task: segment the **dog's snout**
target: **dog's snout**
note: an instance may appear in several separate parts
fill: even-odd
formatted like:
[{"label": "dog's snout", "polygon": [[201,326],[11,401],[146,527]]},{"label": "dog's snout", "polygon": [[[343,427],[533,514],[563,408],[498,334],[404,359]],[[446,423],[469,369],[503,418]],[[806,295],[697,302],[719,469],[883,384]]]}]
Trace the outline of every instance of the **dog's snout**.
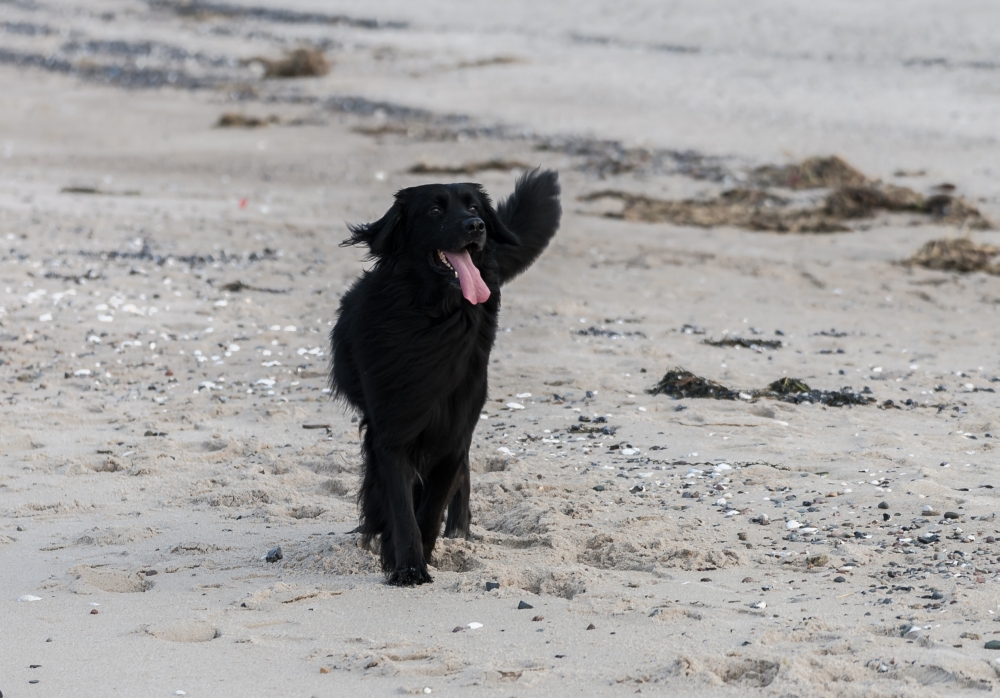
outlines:
[{"label": "dog's snout", "polygon": [[485,234],[486,230],[484,221],[479,218],[469,218],[464,221],[463,226],[464,231],[469,234],[476,235]]},{"label": "dog's snout", "polygon": [[485,245],[486,233],[486,227],[484,221],[477,217],[465,219],[462,224],[463,231],[470,239],[470,243],[480,250]]}]

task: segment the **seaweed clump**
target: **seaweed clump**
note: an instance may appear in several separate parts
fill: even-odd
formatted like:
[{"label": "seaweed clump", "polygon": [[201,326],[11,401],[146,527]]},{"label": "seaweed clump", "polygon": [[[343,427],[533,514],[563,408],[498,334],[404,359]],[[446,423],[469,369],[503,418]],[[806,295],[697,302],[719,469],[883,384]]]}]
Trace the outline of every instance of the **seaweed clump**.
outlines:
[{"label": "seaweed clump", "polygon": [[260,62],[264,68],[264,78],[285,78],[318,77],[327,75],[330,71],[330,66],[322,52],[314,48],[298,48],[288,52],[282,59],[269,59],[261,57],[255,58],[248,62]]},{"label": "seaweed clump", "polygon": [[684,398],[705,398],[734,400],[739,397],[738,391],[732,390],[718,383],[696,375],[682,368],[677,368],[667,371],[661,380],[651,389],[647,390],[649,394],[654,395],[665,394],[677,399]]},{"label": "seaweed clump", "polygon": [[[919,214],[939,223],[959,225],[972,229],[992,229],[992,224],[977,209],[962,198],[943,191],[925,195],[908,188],[871,180],[840,158],[834,156],[810,158],[798,163],[781,166],[764,166],[751,171],[748,185],[724,191],[715,197],[700,199],[667,200],[616,190],[604,190],[581,196],[580,200],[618,199],[623,203],[621,213],[610,212],[603,215],[626,220],[702,227],[733,226],[750,230],[801,233],[843,232],[851,230],[847,223],[861,219],[869,219],[882,212]],[[828,189],[824,196],[807,198],[778,196],[770,188],[789,191]]]},{"label": "seaweed clump", "polygon": [[701,342],[707,345],[718,347],[736,347],[747,348],[759,352],[765,349],[777,350],[783,346],[782,340],[768,340],[747,338],[732,336],[717,340],[706,339]]},{"label": "seaweed clump", "polygon": [[412,174],[472,175],[479,172],[494,171],[529,170],[531,166],[519,160],[506,160],[499,157],[484,161],[470,162],[455,166],[439,165],[423,162],[418,163],[410,167],[407,172]]},{"label": "seaweed clump", "polygon": [[819,188],[833,188],[847,186],[859,186],[869,183],[866,176],[838,156],[810,157],[799,163],[794,163],[782,166],[767,165],[756,168],[752,173],[754,180],[760,185],[786,188],[795,190]]},{"label": "seaweed clump", "polygon": [[813,389],[803,381],[793,378],[783,378],[768,385],[767,390],[771,395],[767,395],[764,391],[758,391],[757,395],[770,397],[793,404],[799,404],[806,402],[833,407],[839,407],[851,405],[866,405],[876,402],[874,398],[862,393],[854,392],[849,386],[837,391],[829,391]]},{"label": "seaweed clump", "polygon": [[933,240],[926,243],[911,257],[904,264],[922,266],[929,269],[967,273],[972,272],[984,272],[1000,276],[1000,248],[990,245],[976,243],[966,237]]},{"label": "seaweed clump", "polygon": [[830,391],[814,389],[800,379],[786,377],[773,382],[763,389],[741,391],[727,387],[678,367],[667,371],[659,382],[646,393],[653,395],[666,394],[676,399],[687,398],[704,398],[729,400],[763,398],[773,399],[793,404],[810,403],[833,407],[839,407],[855,405],[868,405],[875,402],[867,387],[862,393],[854,392],[851,388],[845,387],[838,391]]},{"label": "seaweed clump", "polygon": [[228,112],[221,115],[216,124],[216,128],[260,128],[272,123],[279,123],[279,117],[275,115],[263,118],[251,116],[236,112]]}]

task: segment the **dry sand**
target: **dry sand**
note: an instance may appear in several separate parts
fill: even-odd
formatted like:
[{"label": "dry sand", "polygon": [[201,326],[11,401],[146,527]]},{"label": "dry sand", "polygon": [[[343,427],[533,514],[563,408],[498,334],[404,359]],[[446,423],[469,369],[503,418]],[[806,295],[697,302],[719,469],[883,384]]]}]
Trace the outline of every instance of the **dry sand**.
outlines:
[{"label": "dry sand", "polygon": [[[929,196],[946,191],[1000,222],[996,8],[992,3],[824,3],[825,10],[785,1],[582,4],[480,3],[457,14],[445,2],[370,4],[370,23],[347,2],[283,3],[279,12],[246,12],[226,3],[0,2],[0,405],[0,688],[5,696],[209,695],[622,695],[626,694],[914,696],[974,694],[1000,685],[1000,653],[983,646],[1000,635],[997,475],[1000,277],[899,265],[930,240],[964,234],[951,217],[882,211],[845,222],[846,233],[791,234],[628,220],[618,199],[585,199],[604,189],[670,201],[710,200],[753,179],[754,168],[836,153],[871,179]],[[340,294],[364,266],[357,250],[338,248],[347,222],[377,218],[397,188],[441,178],[477,178],[498,198],[509,193],[520,162],[559,169],[564,187],[564,224],[555,242],[534,267],[506,289],[487,408],[474,440],[473,539],[442,542],[434,555],[434,583],[415,589],[388,588],[354,534],[359,461],[356,423],[325,391],[328,335]],[[786,377],[826,391],[849,386],[874,402],[850,407],[794,404],[752,392]],[[677,365],[737,390],[736,400],[680,399],[645,392]],[[332,69],[323,77],[264,81],[262,66],[301,45],[320,47]],[[808,206],[830,192],[767,189],[780,206]],[[215,127],[224,114],[243,115],[245,127]],[[976,230],[973,240],[997,245],[1000,234]],[[751,347],[703,344],[737,336]],[[262,559],[280,545],[282,561]]]}]

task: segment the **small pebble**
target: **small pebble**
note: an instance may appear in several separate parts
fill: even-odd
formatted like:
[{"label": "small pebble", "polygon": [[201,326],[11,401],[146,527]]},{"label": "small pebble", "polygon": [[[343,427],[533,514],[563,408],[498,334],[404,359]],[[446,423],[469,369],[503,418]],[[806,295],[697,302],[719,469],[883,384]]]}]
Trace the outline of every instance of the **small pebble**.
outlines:
[{"label": "small pebble", "polygon": [[981,635],[974,632],[970,632],[966,631],[968,632],[963,632],[960,636],[962,639],[979,640],[981,639]]},{"label": "small pebble", "polygon": [[803,526],[799,521],[791,520],[786,522],[785,526],[787,530],[795,530]]},{"label": "small pebble", "polygon": [[748,537],[746,532],[738,532],[738,539],[741,541],[746,541]]},{"label": "small pebble", "polygon": [[704,577],[700,579],[700,582],[711,582],[712,580],[713,579],[706,577]]},{"label": "small pebble", "polygon": [[423,693],[426,694],[430,694],[432,693],[432,689],[430,687],[426,687],[423,689]]},{"label": "small pebble", "polygon": [[324,667],[320,667],[320,673],[323,674],[329,674],[330,672],[330,670],[328,668]]},{"label": "small pebble", "polygon": [[279,561],[283,559],[282,551],[280,545],[268,551],[265,557],[265,561],[269,563],[273,563]]},{"label": "small pebble", "polygon": [[956,512],[952,511],[946,511],[944,514],[944,518],[949,519],[956,519],[960,518],[960,514]]},{"label": "small pebble", "polygon": [[751,577],[746,577],[742,579],[742,583],[753,583],[755,580]]},{"label": "small pebble", "polygon": [[533,609],[533,606],[521,600],[519,603],[517,608],[518,610]]},{"label": "small pebble", "polygon": [[454,627],[452,632],[455,633],[464,631],[466,629],[462,626],[457,626],[455,627]]},{"label": "small pebble", "polygon": [[534,622],[538,622],[544,620],[544,617],[540,615],[537,615],[532,618],[533,623]]},{"label": "small pebble", "polygon": [[92,609],[90,612],[91,615],[95,615],[99,614],[99,611],[96,609]]},{"label": "small pebble", "polygon": [[753,603],[749,604],[750,607],[756,609],[765,609],[767,605],[765,601],[758,601]]},{"label": "small pebble", "polygon": [[922,515],[927,516],[937,516],[941,513],[936,510],[930,505],[924,505],[921,511]]},{"label": "small pebble", "polygon": [[889,507],[888,503],[885,501],[883,501],[878,504],[878,508],[881,509],[888,509]]},{"label": "small pebble", "polygon": [[596,629],[596,626],[592,623],[591,623],[587,626],[586,630],[592,630]]},{"label": "small pebble", "polygon": [[33,595],[23,595],[17,598],[17,602],[31,602],[41,600],[41,598]]},{"label": "small pebble", "polygon": [[499,588],[500,587],[499,583],[495,582],[486,582],[485,586],[486,590],[487,591],[491,591]]},{"label": "small pebble", "polygon": [[833,581],[836,583],[842,583],[847,581],[845,577],[841,576],[836,576]]},{"label": "small pebble", "polygon": [[474,630],[483,627],[483,624],[478,622],[471,622],[469,623],[468,623],[467,627]]},{"label": "small pebble", "polygon": [[986,543],[995,543],[997,539],[993,536],[988,536],[984,539]]},{"label": "small pebble", "polygon": [[985,649],[1000,650],[1000,640],[992,640],[986,642],[984,646]]}]

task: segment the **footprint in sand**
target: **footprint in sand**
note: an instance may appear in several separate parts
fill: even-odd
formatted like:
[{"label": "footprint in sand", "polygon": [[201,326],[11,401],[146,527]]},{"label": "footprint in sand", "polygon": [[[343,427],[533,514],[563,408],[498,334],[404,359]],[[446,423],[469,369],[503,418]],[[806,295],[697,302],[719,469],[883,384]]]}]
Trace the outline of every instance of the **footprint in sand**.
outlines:
[{"label": "footprint in sand", "polygon": [[70,569],[69,573],[75,578],[74,592],[81,594],[90,594],[97,590],[115,593],[133,593],[149,591],[155,585],[153,581],[139,574],[121,570],[97,568],[86,565],[80,565]]},{"label": "footprint in sand", "polygon": [[178,620],[143,627],[143,632],[163,640],[174,642],[206,642],[221,637],[222,633],[218,628],[205,621],[199,620]]}]

